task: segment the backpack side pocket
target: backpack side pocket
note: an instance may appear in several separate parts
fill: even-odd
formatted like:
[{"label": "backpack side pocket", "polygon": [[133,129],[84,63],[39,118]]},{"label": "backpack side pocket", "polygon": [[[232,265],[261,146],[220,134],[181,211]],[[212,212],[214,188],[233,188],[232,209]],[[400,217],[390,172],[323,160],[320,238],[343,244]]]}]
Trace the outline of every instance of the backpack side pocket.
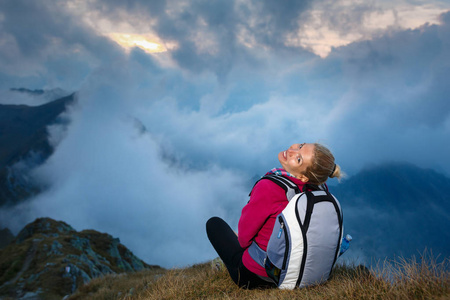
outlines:
[{"label": "backpack side pocket", "polygon": [[282,214],[278,215],[278,216],[273,229],[271,238],[269,240],[267,251],[267,257],[265,263],[266,273],[278,284],[282,275],[284,270],[286,270],[289,258],[290,241],[289,230],[285,219]]}]

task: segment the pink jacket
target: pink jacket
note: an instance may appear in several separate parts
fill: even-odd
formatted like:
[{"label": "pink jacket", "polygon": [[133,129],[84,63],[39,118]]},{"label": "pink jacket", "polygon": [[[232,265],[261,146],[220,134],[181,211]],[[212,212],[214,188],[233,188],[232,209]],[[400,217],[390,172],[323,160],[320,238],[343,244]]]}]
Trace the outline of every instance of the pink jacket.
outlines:
[{"label": "pink jacket", "polygon": [[[253,188],[248,204],[243,207],[238,226],[238,239],[241,247],[248,248],[254,240],[262,250],[266,250],[269,238],[270,238],[277,215],[287,206],[288,202],[285,192],[282,188],[275,183],[269,180],[261,180]],[[256,274],[262,276],[267,277],[266,270],[253,260],[246,249],[242,259],[244,265],[247,269]],[[300,190],[305,183],[293,177],[287,177],[292,181],[298,185]]]}]

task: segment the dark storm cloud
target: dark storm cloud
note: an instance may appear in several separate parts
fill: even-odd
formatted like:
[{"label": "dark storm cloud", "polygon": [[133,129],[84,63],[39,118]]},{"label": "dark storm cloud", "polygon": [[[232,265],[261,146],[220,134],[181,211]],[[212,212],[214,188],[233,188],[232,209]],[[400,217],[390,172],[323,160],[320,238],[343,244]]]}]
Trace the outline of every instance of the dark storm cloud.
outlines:
[{"label": "dark storm cloud", "polygon": [[[1,1],[0,7],[3,17],[0,21],[0,42],[6,46],[0,49],[0,73],[9,74],[13,78],[8,78],[9,84],[19,82],[21,77],[28,76],[35,86],[44,84],[48,88],[61,87],[69,89],[78,88],[92,68],[108,61],[113,61],[122,55],[118,48],[109,40],[100,36],[87,27],[78,19],[61,7],[63,2],[55,3],[48,1]],[[11,86],[0,86],[6,88]]]},{"label": "dark storm cloud", "polygon": [[[257,25],[253,28],[256,32],[257,39],[263,44],[275,47],[282,47],[284,40],[286,34],[294,32],[299,28],[299,24],[303,23],[302,17],[307,17],[301,15],[309,8],[310,8],[313,1],[302,1],[288,0],[286,1],[251,1],[249,6],[249,11],[255,10],[250,15],[255,20]],[[246,26],[251,26],[248,22]]]},{"label": "dark storm cloud", "polygon": [[[170,53],[181,67],[197,73],[205,71],[210,71],[216,74],[222,82],[235,64],[245,64],[260,65],[266,63],[262,57],[258,59],[253,50],[244,47],[243,42],[251,43],[256,48],[281,49],[288,48],[283,44],[287,34],[293,33],[298,29],[302,14],[310,7],[311,1],[284,1],[280,2],[266,1],[250,1],[246,2],[234,1],[202,1],[190,1],[187,6],[180,3],[179,7],[162,2],[157,4],[143,1],[114,2],[114,5],[106,5],[99,6],[102,11],[118,19],[124,18],[119,12],[139,13],[143,18],[147,17],[152,19],[155,23],[154,29],[163,40],[176,42],[179,46]],[[289,54],[294,56],[296,52],[303,55],[305,51],[301,49],[297,49]]]}]

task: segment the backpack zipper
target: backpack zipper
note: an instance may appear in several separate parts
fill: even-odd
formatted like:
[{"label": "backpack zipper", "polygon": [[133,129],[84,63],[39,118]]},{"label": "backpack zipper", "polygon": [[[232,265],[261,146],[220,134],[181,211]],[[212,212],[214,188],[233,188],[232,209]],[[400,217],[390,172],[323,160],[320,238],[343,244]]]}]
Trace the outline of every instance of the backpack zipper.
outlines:
[{"label": "backpack zipper", "polygon": [[287,259],[289,251],[289,238],[288,236],[287,229],[285,226],[284,221],[281,215],[279,217],[280,227],[280,231],[278,235],[278,238],[282,237],[281,236],[282,231],[284,231],[285,239],[285,250],[283,262],[282,267],[283,271],[286,267]]}]

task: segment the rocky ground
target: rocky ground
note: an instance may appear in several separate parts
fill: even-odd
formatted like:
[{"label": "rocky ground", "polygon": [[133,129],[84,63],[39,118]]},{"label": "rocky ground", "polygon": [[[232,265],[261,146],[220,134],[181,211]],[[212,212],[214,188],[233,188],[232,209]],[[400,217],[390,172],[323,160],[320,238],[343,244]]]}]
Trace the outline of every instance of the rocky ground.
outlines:
[{"label": "rocky ground", "polygon": [[78,232],[66,223],[48,218],[40,218],[24,227],[10,244],[0,250],[0,299],[60,299],[75,292],[82,285],[88,283],[91,279],[101,277],[107,274],[115,274],[160,268],[161,267],[149,265],[137,257],[121,243],[119,239],[105,233],[101,233],[94,230],[86,230]]}]

